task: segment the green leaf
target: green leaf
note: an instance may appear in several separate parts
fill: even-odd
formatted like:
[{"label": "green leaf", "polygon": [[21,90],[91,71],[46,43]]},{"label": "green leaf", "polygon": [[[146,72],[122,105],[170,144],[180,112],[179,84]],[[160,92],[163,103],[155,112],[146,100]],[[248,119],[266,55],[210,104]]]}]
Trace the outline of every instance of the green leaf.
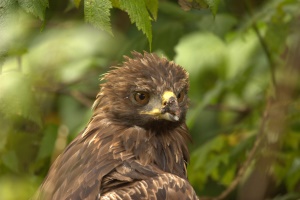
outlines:
[{"label": "green leaf", "polygon": [[3,153],[1,157],[1,159],[4,165],[14,172],[18,172],[19,170],[18,163],[18,159],[16,153],[13,151],[10,151]]},{"label": "green leaf", "polygon": [[[215,35],[211,33],[205,32],[194,32],[183,37],[175,48],[177,54],[175,58],[175,62],[182,66],[189,72],[190,76],[190,81],[191,85],[190,89],[190,93],[191,100],[198,100],[203,98],[203,93],[207,92],[215,87],[216,82],[216,78],[212,78],[212,76],[203,76],[207,72],[215,77],[219,77],[220,78],[226,74],[227,67],[226,67],[228,55],[228,51],[226,45],[220,38]],[[207,91],[198,91],[206,85],[207,85]],[[199,84],[201,86],[199,89]]]},{"label": "green leaf", "polygon": [[9,73],[4,73],[0,75],[0,111],[3,115],[9,119],[13,119],[16,117],[21,117],[30,120],[40,126],[42,125],[41,119],[40,112],[39,114],[35,98],[33,94],[32,87],[30,80],[26,76],[21,73],[17,72],[7,72]]},{"label": "green leaf", "polygon": [[281,195],[277,195],[274,199],[273,197],[273,200],[291,200],[300,199],[300,194],[296,192],[290,192],[290,193]]},{"label": "green leaf", "polygon": [[174,46],[177,44],[180,39],[184,34],[185,29],[184,25],[176,20],[170,20],[166,21],[158,20],[153,26],[153,51],[157,50],[158,49],[163,51],[169,58],[173,58],[175,54]]},{"label": "green leaf", "polygon": [[0,191],[0,199],[3,200],[13,200],[28,199],[32,199],[32,197],[36,191],[38,187],[41,182],[40,178],[32,175],[33,176],[29,176],[26,174],[18,174],[17,176],[12,174],[1,174],[0,179],[0,186],[1,184]]},{"label": "green leaf", "polygon": [[35,16],[40,18],[42,20],[46,19],[45,18],[45,11],[46,9],[49,5],[48,0],[19,0],[19,5],[27,12],[31,13]]},{"label": "green leaf", "polygon": [[300,176],[300,159],[299,157],[293,160],[295,161],[293,162],[291,167],[287,172],[286,181],[287,187],[289,191],[294,191],[295,189],[295,188],[299,182]]},{"label": "green leaf", "polygon": [[235,165],[231,167],[223,174],[222,173],[222,178],[220,179],[220,183],[222,183],[224,185],[230,185],[230,184],[234,178],[236,174],[236,167]]},{"label": "green leaf", "polygon": [[232,16],[228,14],[220,13],[215,16],[209,15],[204,15],[199,21],[198,26],[202,29],[200,30],[204,30],[208,32],[212,32],[213,33],[221,38],[224,38],[233,27],[237,25],[238,21],[237,19]]},{"label": "green leaf", "polygon": [[46,128],[43,138],[41,142],[40,147],[37,158],[38,160],[41,159],[48,157],[51,157],[54,147],[57,136],[57,131],[58,133],[57,127],[52,125],[47,127]]},{"label": "green leaf", "polygon": [[125,1],[120,1],[120,8],[128,13],[129,16],[132,23],[136,23],[138,30],[142,30],[142,31],[146,36],[148,39],[150,45],[150,49],[151,49],[152,35],[152,31],[149,13],[148,12],[145,1],[143,0],[123,0]]},{"label": "green leaf", "polygon": [[147,0],[145,1],[146,5],[146,6],[148,10],[151,15],[151,17],[155,20],[157,20],[158,4],[158,0]]},{"label": "green leaf", "polygon": [[202,185],[205,181],[206,183],[207,178],[210,177],[214,179],[218,179],[222,176],[220,172],[220,167],[224,165],[228,165],[229,159],[229,154],[225,151],[224,151],[226,147],[226,137],[222,135],[221,135],[214,138],[202,145],[196,150],[191,154],[191,159],[189,169],[189,171],[196,175],[189,177],[192,184],[200,184]]},{"label": "green leaf", "polygon": [[82,0],[74,0],[74,3],[77,8],[79,8],[81,1]]},{"label": "green leaf", "polygon": [[84,3],[84,10],[85,20],[89,23],[90,23],[94,26],[108,32],[108,33],[112,34],[112,31],[110,21],[110,9],[112,8],[112,4],[110,0],[85,0]]},{"label": "green leaf", "polygon": [[[194,165],[195,168],[198,168],[204,165],[206,165],[208,158],[209,154],[215,152],[220,152],[223,147],[224,149],[225,141],[225,137],[221,135],[221,136],[216,137],[208,142],[192,153],[192,157],[194,157],[196,161]],[[222,157],[221,159],[223,159]]]},{"label": "green leaf", "polygon": [[209,7],[213,15],[215,16],[217,12],[219,3],[220,3],[220,0],[204,0],[205,2]]},{"label": "green leaf", "polygon": [[229,158],[228,154],[226,153],[222,153],[215,155],[211,156],[211,158],[207,160],[207,161],[203,163],[205,166],[205,172],[208,176],[209,175],[213,176],[214,179],[219,179],[220,174],[218,169],[221,164],[228,164]]},{"label": "green leaf", "polygon": [[119,0],[111,0],[112,6],[116,8],[120,8],[120,4]]}]

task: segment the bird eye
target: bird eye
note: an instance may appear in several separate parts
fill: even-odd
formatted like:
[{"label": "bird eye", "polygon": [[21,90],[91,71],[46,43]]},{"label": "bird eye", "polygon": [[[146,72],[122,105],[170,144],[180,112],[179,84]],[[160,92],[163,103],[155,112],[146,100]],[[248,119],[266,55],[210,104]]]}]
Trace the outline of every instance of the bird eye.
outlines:
[{"label": "bird eye", "polygon": [[148,93],[144,92],[136,92],[134,95],[134,99],[138,104],[142,105],[146,105],[149,101],[150,97]]},{"label": "bird eye", "polygon": [[184,100],[185,95],[185,91],[182,90],[177,96],[177,100],[179,104],[180,103]]}]

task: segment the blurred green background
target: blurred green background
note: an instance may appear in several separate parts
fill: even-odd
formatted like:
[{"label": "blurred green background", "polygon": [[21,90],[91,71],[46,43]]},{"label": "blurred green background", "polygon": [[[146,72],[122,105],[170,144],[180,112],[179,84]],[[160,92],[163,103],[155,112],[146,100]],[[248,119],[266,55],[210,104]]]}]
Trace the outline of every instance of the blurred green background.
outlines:
[{"label": "blurred green background", "polygon": [[[274,94],[275,83],[289,78],[282,78],[288,52],[295,43],[299,24],[300,0],[196,0],[166,1],[145,0],[149,14],[148,19],[152,26],[143,18],[138,22],[140,12],[131,13],[143,7],[137,7],[127,11],[114,0],[109,23],[100,24],[87,17],[86,2],[75,0],[65,1],[1,0],[0,5],[0,200],[29,199],[41,183],[54,159],[71,140],[75,138],[86,125],[91,115],[91,106],[99,89],[99,77],[111,66],[123,62],[123,55],[131,56],[130,51],[152,51],[181,65],[189,72],[191,85],[189,94],[191,101],[187,121],[194,142],[190,145],[191,161],[188,168],[189,179],[199,196],[217,196],[230,187],[234,190],[220,199],[274,199],[278,200],[299,199],[300,185],[300,126],[299,81],[292,84],[295,91],[288,104],[284,113],[285,120],[278,138],[275,138],[276,150],[271,152],[268,141],[259,146],[253,155],[249,153],[258,139],[257,134],[267,134],[268,131],[261,130],[265,121],[264,114]],[[271,154],[273,159],[262,165],[260,161]],[[240,177],[239,170],[248,159],[247,166]],[[237,180],[237,186],[229,186]],[[100,5],[101,1],[94,1]]]}]

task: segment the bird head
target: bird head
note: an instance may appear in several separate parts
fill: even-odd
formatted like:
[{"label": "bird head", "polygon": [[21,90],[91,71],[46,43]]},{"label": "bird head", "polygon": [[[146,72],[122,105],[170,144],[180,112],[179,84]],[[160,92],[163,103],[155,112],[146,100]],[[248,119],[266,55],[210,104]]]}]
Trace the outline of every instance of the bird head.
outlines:
[{"label": "bird head", "polygon": [[133,58],[125,57],[125,61],[122,66],[115,67],[102,77],[105,82],[101,85],[100,92],[94,105],[95,112],[105,112],[110,119],[131,126],[153,127],[157,126],[161,128],[165,124],[177,126],[184,122],[186,113],[188,106],[188,99],[187,94],[189,86],[188,77],[188,73],[180,66],[171,61],[169,61],[165,58],[159,58],[156,54],[144,53],[144,55],[133,51]]}]

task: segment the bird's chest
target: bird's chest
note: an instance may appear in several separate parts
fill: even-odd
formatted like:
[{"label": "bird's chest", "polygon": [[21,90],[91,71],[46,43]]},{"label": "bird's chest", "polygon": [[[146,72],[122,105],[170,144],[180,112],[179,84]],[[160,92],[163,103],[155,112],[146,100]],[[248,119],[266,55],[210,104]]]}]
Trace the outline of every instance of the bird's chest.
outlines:
[{"label": "bird's chest", "polygon": [[161,143],[161,141],[157,141],[153,143],[149,140],[148,143],[141,144],[138,148],[134,150],[135,159],[136,159],[143,165],[153,165],[163,171],[166,172],[170,173],[175,174],[181,177],[185,177],[185,163],[182,152],[180,148],[174,144],[169,144],[169,145]]},{"label": "bird's chest", "polygon": [[185,160],[182,148],[182,146],[174,136],[170,134],[159,134],[145,131],[144,129],[136,128],[132,128],[131,130],[122,135],[119,139],[122,140],[118,143],[124,148],[124,155],[133,155],[131,156],[127,156],[128,159],[137,161],[139,163],[144,166],[153,166],[165,172],[175,174],[181,177],[185,177],[186,174],[185,169]]}]

